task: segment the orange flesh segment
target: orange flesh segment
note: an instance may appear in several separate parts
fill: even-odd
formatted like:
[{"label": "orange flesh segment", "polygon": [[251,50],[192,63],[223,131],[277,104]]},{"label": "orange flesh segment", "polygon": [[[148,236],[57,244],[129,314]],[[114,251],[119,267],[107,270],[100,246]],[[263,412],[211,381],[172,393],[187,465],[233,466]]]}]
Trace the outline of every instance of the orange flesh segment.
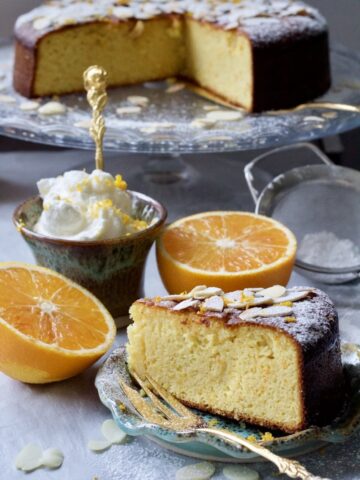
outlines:
[{"label": "orange flesh segment", "polygon": [[91,298],[87,297],[83,292],[62,279],[52,275],[19,267],[9,270],[0,268],[0,317],[15,329],[29,337],[50,345],[54,345],[69,350],[75,350],[95,348],[105,340],[110,328],[103,319],[98,307]]},{"label": "orange flesh segment", "polygon": [[235,272],[246,271],[259,268],[265,265],[269,265],[284,257],[289,247],[289,239],[286,233],[269,220],[244,214],[243,215],[235,214],[218,215],[214,214],[200,218],[192,218],[166,231],[162,239],[164,248],[173,259],[196,269],[213,272]]}]

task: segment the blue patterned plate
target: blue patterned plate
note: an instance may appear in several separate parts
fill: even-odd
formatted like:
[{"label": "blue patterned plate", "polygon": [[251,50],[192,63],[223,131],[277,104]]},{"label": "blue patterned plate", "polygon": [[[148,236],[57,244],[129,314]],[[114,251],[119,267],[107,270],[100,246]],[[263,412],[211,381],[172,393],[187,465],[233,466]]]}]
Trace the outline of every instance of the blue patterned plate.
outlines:
[{"label": "blue patterned plate", "polygon": [[[256,462],[260,460],[257,455],[244,449],[236,447],[207,433],[189,434],[181,432],[174,432],[149,423],[134,410],[124,394],[119,384],[120,378],[132,387],[138,389],[128,372],[125,347],[121,347],[113,352],[99,369],[95,383],[102,403],[109,408],[115,420],[121,429],[132,436],[145,435],[165,447],[182,454],[198,458],[215,460],[223,462]],[[274,438],[269,441],[263,441],[264,445],[279,455],[291,457],[303,454],[317,449],[329,443],[344,442],[360,428],[360,346],[352,344],[342,344],[343,363],[349,386],[349,395],[347,404],[338,418],[334,420],[332,424],[325,427],[312,427],[303,431],[290,435],[274,433]],[[211,424],[240,434],[246,437],[253,436],[261,440],[265,430],[240,422],[228,420],[218,416],[196,411],[198,415]]]}]

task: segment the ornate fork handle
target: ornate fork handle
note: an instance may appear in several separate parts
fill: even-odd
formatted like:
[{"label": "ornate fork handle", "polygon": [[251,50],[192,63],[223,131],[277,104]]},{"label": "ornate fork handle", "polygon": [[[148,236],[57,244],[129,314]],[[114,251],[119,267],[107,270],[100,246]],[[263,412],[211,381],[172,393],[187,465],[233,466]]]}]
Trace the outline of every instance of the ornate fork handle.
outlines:
[{"label": "ornate fork handle", "polygon": [[280,473],[285,474],[292,478],[299,478],[305,480],[321,480],[321,478],[313,475],[307,471],[305,467],[298,462],[290,459],[281,457],[275,454],[266,448],[256,443],[253,443],[240,436],[226,430],[208,427],[200,427],[196,431],[206,432],[223,439],[229,441],[236,446],[242,446],[247,448],[253,452],[275,464],[279,470]]}]

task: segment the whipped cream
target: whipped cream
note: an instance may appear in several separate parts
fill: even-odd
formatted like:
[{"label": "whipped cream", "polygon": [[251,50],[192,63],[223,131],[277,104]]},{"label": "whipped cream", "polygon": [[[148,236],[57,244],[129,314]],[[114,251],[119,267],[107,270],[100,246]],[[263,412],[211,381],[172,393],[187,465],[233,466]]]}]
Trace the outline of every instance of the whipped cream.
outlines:
[{"label": "whipped cream", "polygon": [[38,221],[34,227],[34,231],[49,237],[80,241],[105,240],[131,234],[144,229],[149,225],[144,221],[134,219],[131,214],[132,208],[130,195],[126,190],[127,186],[120,174],[114,178],[111,174],[95,169],[90,175],[84,171],[73,170],[55,178],[42,179],[37,184],[40,195],[43,200],[43,211]]}]

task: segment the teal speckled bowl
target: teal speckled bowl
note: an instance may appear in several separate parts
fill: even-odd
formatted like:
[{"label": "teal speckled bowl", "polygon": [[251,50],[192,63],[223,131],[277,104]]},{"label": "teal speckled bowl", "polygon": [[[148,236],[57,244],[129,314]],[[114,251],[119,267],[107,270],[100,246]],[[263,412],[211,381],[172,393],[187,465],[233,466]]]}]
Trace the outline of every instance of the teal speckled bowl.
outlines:
[{"label": "teal speckled bowl", "polygon": [[42,212],[42,199],[38,197],[32,197],[20,205],[14,212],[13,219],[16,227],[32,250],[38,264],[56,271],[62,274],[91,291],[106,307],[115,318],[127,315],[129,307],[135,300],[143,295],[143,274],[146,259],[151,246],[161,231],[167,216],[166,210],[162,205],[151,198],[139,193],[130,191],[134,218],[147,221],[150,226],[144,230],[134,234],[113,239],[92,241],[73,241],[48,237],[34,232],[33,228]]}]

